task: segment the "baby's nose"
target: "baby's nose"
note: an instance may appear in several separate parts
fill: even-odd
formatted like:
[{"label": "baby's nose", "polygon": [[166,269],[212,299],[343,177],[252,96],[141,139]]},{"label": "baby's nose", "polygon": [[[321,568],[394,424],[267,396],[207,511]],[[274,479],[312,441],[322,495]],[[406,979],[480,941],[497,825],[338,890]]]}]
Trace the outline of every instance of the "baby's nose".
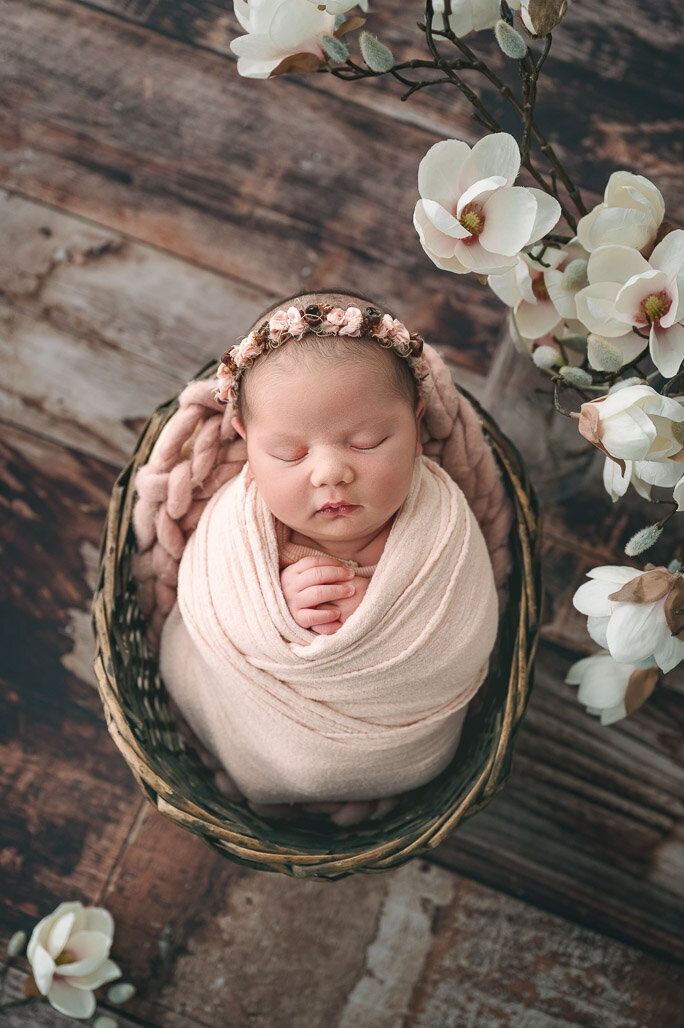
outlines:
[{"label": "baby's nose", "polygon": [[312,469],[311,482],[314,487],[327,485],[332,486],[342,483],[347,484],[351,482],[354,476],[353,469],[350,462],[340,450],[328,450],[317,455]]}]

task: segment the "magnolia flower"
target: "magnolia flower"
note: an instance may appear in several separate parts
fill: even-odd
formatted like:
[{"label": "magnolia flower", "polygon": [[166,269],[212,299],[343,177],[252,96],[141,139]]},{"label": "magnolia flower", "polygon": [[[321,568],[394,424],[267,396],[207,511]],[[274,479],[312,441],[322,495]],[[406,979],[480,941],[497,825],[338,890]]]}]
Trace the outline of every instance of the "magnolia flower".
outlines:
[{"label": "magnolia flower", "polygon": [[684,403],[682,399],[664,396],[645,383],[625,386],[581,405],[578,426],[580,433],[605,453],[613,458],[637,461],[659,461],[680,453],[684,444]]},{"label": "magnolia flower", "polygon": [[577,700],[586,707],[588,713],[599,716],[602,725],[609,725],[625,717],[642,705],[651,694],[657,682],[658,672],[655,665],[637,668],[632,664],[618,664],[607,652],[601,651],[572,665],[565,680],[567,684],[578,685]]},{"label": "magnolia flower", "polygon": [[[450,13],[446,15],[444,2],[439,1],[432,4],[435,15],[444,15],[447,21],[449,29],[457,36],[462,37],[474,31],[492,28],[501,17],[501,7],[500,0],[451,0],[450,7]],[[518,10],[520,6],[520,0],[510,0],[509,7],[513,10]]]},{"label": "magnolia flower", "polygon": [[55,1009],[73,1018],[89,1018],[95,1010],[94,989],[121,976],[121,970],[109,957],[114,928],[112,915],[103,908],[84,908],[80,902],[68,902],[62,904],[50,915],[39,922],[34,929],[26,951],[37,987]]},{"label": "magnolia flower", "polygon": [[555,224],[560,214],[560,205],[555,199],[539,189],[512,186],[520,167],[520,153],[514,138],[506,133],[494,133],[483,138],[471,149],[466,143],[455,139],[441,141],[432,146],[420,164],[418,185],[421,196],[414,211],[414,224],[426,253],[439,268],[461,274],[473,271],[483,274],[497,274],[516,265],[519,251],[544,236]]},{"label": "magnolia flower", "polygon": [[633,328],[649,331],[648,341],[653,362],[664,377],[672,377],[678,372],[684,353],[684,230],[673,230],[655,247],[648,262],[637,250],[624,246],[603,246],[591,254],[587,270],[589,285],[580,291],[576,298],[578,315],[591,331],[617,340],[626,362],[635,358],[644,346],[643,338],[633,332]]},{"label": "magnolia flower", "polygon": [[604,193],[604,201],[579,220],[577,228],[578,239],[585,249],[591,252],[604,245],[620,245],[642,250],[654,242],[659,227],[663,220],[665,208],[663,198],[659,190],[646,178],[623,170],[613,173],[610,177]]},{"label": "magnolia flower", "polygon": [[550,247],[545,250],[542,264],[527,253],[520,254],[515,265],[504,272],[488,276],[488,284],[499,299],[513,309],[517,329],[524,338],[534,340],[561,330],[563,322],[576,321],[575,295],[582,281],[569,281],[564,271],[567,266],[588,256],[579,245],[574,244],[567,248]]},{"label": "magnolia flower", "polygon": [[684,642],[679,637],[684,635],[684,577],[678,572],[672,573],[661,567],[640,571],[633,568],[617,566],[602,566],[592,570],[587,576],[592,580],[579,587],[572,600],[577,610],[588,616],[587,629],[592,639],[609,652],[615,661],[621,664],[640,665],[653,659],[664,672],[671,670],[684,658]]},{"label": "magnolia flower", "polygon": [[234,8],[237,19],[247,34],[231,41],[231,48],[238,58],[237,72],[244,77],[265,78],[286,72],[315,72],[324,62],[324,53],[321,43],[321,35],[332,35],[335,30],[335,14],[304,0],[234,0]]}]

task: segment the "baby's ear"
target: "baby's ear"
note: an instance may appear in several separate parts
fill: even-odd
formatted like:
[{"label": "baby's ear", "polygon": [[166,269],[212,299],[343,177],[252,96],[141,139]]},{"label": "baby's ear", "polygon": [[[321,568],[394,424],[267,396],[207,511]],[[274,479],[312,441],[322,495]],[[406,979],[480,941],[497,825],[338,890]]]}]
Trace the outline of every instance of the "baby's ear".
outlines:
[{"label": "baby's ear", "polygon": [[246,439],[246,432],[245,427],[242,421],[239,417],[236,416],[231,419],[231,424],[237,433],[242,439]]}]

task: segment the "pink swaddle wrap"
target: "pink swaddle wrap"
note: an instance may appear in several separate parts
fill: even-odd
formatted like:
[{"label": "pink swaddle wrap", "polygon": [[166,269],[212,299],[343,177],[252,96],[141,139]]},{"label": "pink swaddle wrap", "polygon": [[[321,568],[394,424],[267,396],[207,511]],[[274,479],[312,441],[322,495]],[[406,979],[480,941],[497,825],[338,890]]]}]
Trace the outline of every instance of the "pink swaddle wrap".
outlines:
[{"label": "pink swaddle wrap", "polygon": [[161,672],[168,690],[196,734],[225,767],[246,798],[259,803],[374,799],[411,789],[431,779],[450,762],[457,746],[466,706],[484,678],[497,629],[498,613],[495,583],[485,541],[461,490],[434,461],[421,456],[416,461],[410,492],[396,518],[383,553],[360,606],[333,636],[316,635],[296,625],[281,591],[274,518],[261,499],[247,466],[210,500],[181,558],[177,603],[167,619],[162,635]]}]

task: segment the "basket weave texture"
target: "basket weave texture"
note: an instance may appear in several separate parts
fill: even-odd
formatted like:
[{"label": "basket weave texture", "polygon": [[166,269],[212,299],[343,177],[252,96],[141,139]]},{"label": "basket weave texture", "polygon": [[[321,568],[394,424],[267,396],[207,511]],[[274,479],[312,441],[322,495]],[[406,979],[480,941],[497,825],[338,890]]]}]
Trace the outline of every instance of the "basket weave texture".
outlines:
[{"label": "basket weave texture", "polygon": [[[506,603],[487,681],[471,705],[459,748],[452,764],[436,779],[415,791],[385,818],[342,829],[323,819],[267,820],[253,813],[245,804],[227,800],[192,750],[178,736],[156,660],[149,648],[132,567],[136,546],[132,523],[135,478],[139,468],[146,464],[160,433],[178,408],[177,397],[158,408],[149,420],[128,463],[113,488],[101,549],[98,580],[93,603],[93,623],[96,641],[95,670],[109,731],[145,794],[161,813],[204,839],[216,852],[249,867],[305,878],[337,879],[356,872],[378,872],[390,869],[439,844],[460,823],[486,805],[503,786],[510,772],[513,742],[529,698],[540,619],[541,585],[537,504],[516,449],[468,394],[464,394],[480,413],[483,430],[498,461],[515,516],[510,542],[512,563]],[[211,364],[198,377],[209,377],[217,365]]]}]

